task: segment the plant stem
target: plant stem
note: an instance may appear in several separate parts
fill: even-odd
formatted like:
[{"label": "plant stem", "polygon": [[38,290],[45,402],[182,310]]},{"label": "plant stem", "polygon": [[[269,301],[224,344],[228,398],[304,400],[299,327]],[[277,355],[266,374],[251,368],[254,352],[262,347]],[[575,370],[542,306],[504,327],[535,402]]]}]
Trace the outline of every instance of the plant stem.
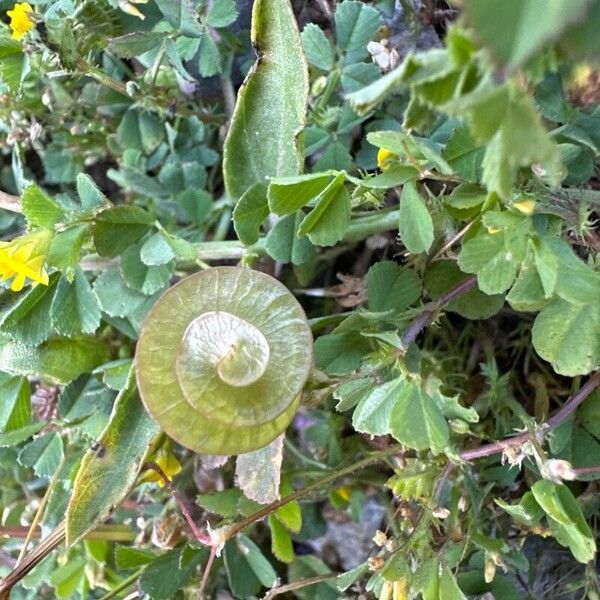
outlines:
[{"label": "plant stem", "polygon": [[337,577],[339,573],[329,573],[321,575],[296,581],[271,589],[263,598],[263,600],[270,600],[275,597],[288,592],[320,583]]},{"label": "plant stem", "polygon": [[268,505],[244,519],[238,522],[226,527],[225,535],[228,540],[244,529],[255,522],[265,517],[279,508],[294,500],[298,500],[308,495],[322,487],[326,486],[337,480],[363,468],[373,463],[378,462],[394,455],[402,452],[402,447],[398,445],[371,454],[365,458],[345,468],[335,471],[330,474],[287,496]]},{"label": "plant stem", "polygon": [[150,469],[155,471],[161,478],[174,499],[192,531],[197,541],[206,545],[211,545],[211,538],[199,529],[192,517],[189,505],[189,500],[185,499],[178,491],[173,484],[172,480],[169,478],[158,464],[151,462],[145,462],[142,469]]},{"label": "plant stem", "polygon": [[343,240],[347,242],[357,242],[375,234],[391,230],[397,230],[399,225],[399,209],[386,212],[382,212],[372,215],[357,218],[351,222],[345,235]]},{"label": "plant stem", "polygon": [[[538,438],[543,438],[548,432],[557,427],[576,410],[579,405],[600,385],[600,371],[597,371],[580,389],[579,391],[569,398],[561,408],[545,423],[540,426],[537,433]],[[501,453],[508,448],[522,445],[531,439],[531,434],[527,432],[520,435],[494,442],[469,450],[464,451],[459,455],[462,460],[468,461]]]},{"label": "plant stem", "polygon": [[16,563],[17,567],[21,563],[26,553],[29,544],[34,535],[35,532],[43,515],[51,494],[55,487],[58,481],[58,476],[64,465],[64,457],[60,462],[60,463],[53,476],[40,503],[31,523],[18,557]]},{"label": "plant stem", "polygon": [[121,582],[114,588],[109,592],[101,597],[100,600],[109,600],[113,598],[118,594],[132,585],[142,574],[146,570],[146,565],[132,574]]},{"label": "plant stem", "polygon": [[402,337],[402,343],[405,349],[414,341],[422,330],[434,319],[436,315],[441,309],[454,300],[477,286],[476,275],[472,275],[444,294],[427,309],[420,314],[409,326]]}]

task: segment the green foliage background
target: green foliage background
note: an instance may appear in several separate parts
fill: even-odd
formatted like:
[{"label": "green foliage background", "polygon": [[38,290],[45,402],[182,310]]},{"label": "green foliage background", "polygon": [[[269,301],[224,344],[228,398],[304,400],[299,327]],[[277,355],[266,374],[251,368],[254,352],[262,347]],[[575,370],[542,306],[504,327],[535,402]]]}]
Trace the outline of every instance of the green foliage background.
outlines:
[{"label": "green foliage background", "polygon": [[[596,554],[600,446],[600,292],[598,159],[600,148],[598,57],[599,0],[484,0],[397,2],[255,0],[253,21],[245,4],[231,0],[41,0],[33,4],[30,32],[16,41],[7,23],[0,24],[0,394],[0,590],[14,598],[123,598],[135,591],[144,598],[235,597],[357,598],[451,600],[493,594],[495,598],[600,598]],[[148,311],[169,287],[192,272],[226,264],[266,271],[284,283],[303,303],[315,340],[313,369],[286,437],[236,459],[196,454],[170,441],[140,402],[133,373],[136,343]],[[350,571],[336,558],[309,550],[335,516],[359,523],[373,501],[384,508],[382,531]],[[529,548],[543,537],[544,548],[563,548],[574,573],[542,584]],[[27,263],[29,281],[21,291],[10,277]],[[175,482],[168,486],[147,464],[156,462]],[[2,14],[13,5],[0,0]]]}]

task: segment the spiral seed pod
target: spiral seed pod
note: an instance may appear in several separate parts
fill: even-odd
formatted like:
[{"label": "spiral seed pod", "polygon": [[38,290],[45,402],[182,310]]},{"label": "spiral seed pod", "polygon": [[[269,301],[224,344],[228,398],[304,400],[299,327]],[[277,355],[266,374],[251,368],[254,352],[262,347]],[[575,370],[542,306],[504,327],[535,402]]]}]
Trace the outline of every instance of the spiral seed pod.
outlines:
[{"label": "spiral seed pod", "polygon": [[266,445],[285,429],[296,412],[301,391],[311,368],[313,339],[304,312],[294,296],[278,281],[266,274],[239,267],[216,267],[187,277],[168,290],[155,304],[146,318],[136,349],[136,371],[139,391],[146,408],[166,433],[181,444],[199,453],[212,454],[241,454]]}]

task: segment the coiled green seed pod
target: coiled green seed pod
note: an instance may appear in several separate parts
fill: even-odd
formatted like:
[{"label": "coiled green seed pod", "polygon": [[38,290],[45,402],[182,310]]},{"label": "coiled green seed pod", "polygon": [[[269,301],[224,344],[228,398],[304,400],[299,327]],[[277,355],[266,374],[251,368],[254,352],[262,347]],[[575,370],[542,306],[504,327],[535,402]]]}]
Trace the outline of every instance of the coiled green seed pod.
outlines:
[{"label": "coiled green seed pod", "polygon": [[311,368],[313,339],[304,311],[293,295],[278,281],[266,274],[241,267],[216,267],[187,277],[168,290],[156,303],[146,317],[136,349],[136,371],[139,391],[146,408],[165,432],[181,444],[199,453],[212,454],[242,454],[266,445],[285,429],[296,412],[301,392]]}]

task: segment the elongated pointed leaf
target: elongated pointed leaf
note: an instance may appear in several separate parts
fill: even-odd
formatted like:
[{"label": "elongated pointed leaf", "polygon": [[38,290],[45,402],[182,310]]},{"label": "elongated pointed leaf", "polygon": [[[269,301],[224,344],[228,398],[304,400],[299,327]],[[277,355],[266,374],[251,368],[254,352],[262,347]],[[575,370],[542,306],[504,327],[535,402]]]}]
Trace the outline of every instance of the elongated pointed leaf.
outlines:
[{"label": "elongated pointed leaf", "polygon": [[296,138],[304,126],[308,93],[308,74],[300,37],[289,0],[256,0],[253,7],[251,39],[258,54],[257,61],[239,92],[236,106],[224,148],[224,176],[227,193],[233,198],[238,199],[255,183],[265,181],[265,177],[294,175],[299,172],[302,162],[302,154],[298,148]]},{"label": "elongated pointed leaf", "polygon": [[73,544],[107,518],[113,507],[123,500],[134,484],[153,437],[159,432],[159,428],[144,409],[137,393],[133,369],[129,376],[127,385],[117,397],[109,423],[97,442],[96,446],[88,451],[82,460],[74,482],[73,490],[67,511],[66,537],[68,546]]}]

